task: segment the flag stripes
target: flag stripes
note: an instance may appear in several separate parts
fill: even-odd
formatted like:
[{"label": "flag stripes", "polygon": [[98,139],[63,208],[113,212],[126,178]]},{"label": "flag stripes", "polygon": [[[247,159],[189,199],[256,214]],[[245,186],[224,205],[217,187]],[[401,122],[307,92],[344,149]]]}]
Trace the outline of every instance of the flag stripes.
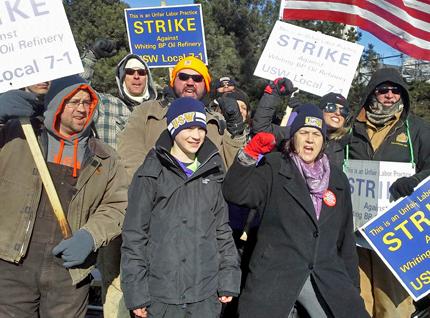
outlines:
[{"label": "flag stripes", "polygon": [[288,0],[283,2],[283,20],[318,20],[329,21],[353,25],[357,26],[371,33],[394,48],[417,59],[430,60],[430,0],[340,0],[328,0],[324,1],[314,0]]}]

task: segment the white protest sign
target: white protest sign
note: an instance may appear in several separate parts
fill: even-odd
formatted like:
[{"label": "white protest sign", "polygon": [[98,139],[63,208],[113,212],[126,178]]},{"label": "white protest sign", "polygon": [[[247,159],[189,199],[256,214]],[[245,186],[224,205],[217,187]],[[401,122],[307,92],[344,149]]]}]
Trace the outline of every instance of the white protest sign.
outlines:
[{"label": "white protest sign", "polygon": [[15,89],[69,75],[83,72],[82,64],[61,0],[0,0],[0,92]]},{"label": "white protest sign", "polygon": [[347,168],[345,172],[349,180],[351,191],[351,195],[354,217],[354,230],[356,230],[376,216],[386,211],[391,204],[391,199],[389,189],[392,183],[401,177],[408,177],[416,173],[412,163],[358,160],[348,160]]},{"label": "white protest sign", "polygon": [[363,46],[283,22],[277,21],[271,33],[253,75],[272,80],[281,77],[286,77],[292,81],[294,85],[302,90],[321,96],[331,92],[339,93],[346,97],[347,95],[363,50]]}]

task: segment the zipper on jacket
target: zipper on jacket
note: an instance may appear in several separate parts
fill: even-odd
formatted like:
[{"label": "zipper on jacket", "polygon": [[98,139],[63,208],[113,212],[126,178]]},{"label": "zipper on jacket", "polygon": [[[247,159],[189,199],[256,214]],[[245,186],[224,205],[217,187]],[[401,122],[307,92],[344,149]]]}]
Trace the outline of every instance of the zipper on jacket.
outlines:
[{"label": "zipper on jacket", "polygon": [[24,252],[24,248],[28,233],[30,228],[31,222],[31,217],[28,222],[24,237],[24,238],[21,248],[19,252],[19,259],[21,259],[24,255],[23,256]]},{"label": "zipper on jacket", "polygon": [[[200,176],[197,173],[200,169],[208,163],[218,152],[216,151],[217,152],[213,152],[203,163],[202,162],[198,168],[188,180],[187,178],[187,182],[193,180],[194,178]],[[209,168],[208,171],[209,171],[215,168]],[[215,167],[218,168],[218,167],[219,166]]]}]

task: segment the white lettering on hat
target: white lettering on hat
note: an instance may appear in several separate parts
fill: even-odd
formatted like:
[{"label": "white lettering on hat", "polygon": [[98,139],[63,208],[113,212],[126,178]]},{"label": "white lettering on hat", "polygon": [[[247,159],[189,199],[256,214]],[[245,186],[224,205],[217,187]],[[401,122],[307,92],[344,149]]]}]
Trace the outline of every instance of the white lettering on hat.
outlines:
[{"label": "white lettering on hat", "polygon": [[321,129],[322,129],[322,119],[315,117],[314,117],[309,116],[305,117],[305,126],[315,127]]},{"label": "white lettering on hat", "polygon": [[200,122],[204,124],[206,124],[206,116],[204,113],[198,112],[188,112],[186,113],[180,114],[180,115],[173,119],[169,125],[168,124],[168,129],[171,134],[173,134],[177,128],[187,123],[194,122]]}]

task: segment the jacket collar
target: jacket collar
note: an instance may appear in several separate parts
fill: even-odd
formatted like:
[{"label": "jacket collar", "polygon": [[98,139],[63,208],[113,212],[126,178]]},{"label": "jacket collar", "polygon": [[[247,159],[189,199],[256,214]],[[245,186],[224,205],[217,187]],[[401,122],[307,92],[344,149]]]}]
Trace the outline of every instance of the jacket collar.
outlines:
[{"label": "jacket collar", "polygon": [[[216,147],[207,136],[197,154],[199,161],[201,165],[194,175],[190,179],[200,175],[209,170],[216,168],[221,171],[224,171],[223,165],[217,149]],[[184,173],[175,159],[170,153],[171,148],[173,144],[172,139],[167,129],[160,135],[160,136],[156,143],[155,150],[156,153],[162,161],[172,167],[173,167],[183,175]],[[210,165],[206,165],[209,161],[213,161]]]}]

